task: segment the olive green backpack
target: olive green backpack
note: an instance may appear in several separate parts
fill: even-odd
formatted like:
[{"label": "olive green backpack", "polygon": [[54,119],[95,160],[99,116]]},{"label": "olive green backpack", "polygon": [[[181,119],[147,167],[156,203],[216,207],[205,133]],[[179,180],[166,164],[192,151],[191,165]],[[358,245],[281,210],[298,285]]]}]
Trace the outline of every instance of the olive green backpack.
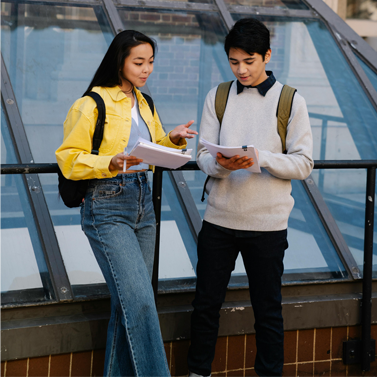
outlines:
[{"label": "olive green backpack", "polygon": [[[277,108],[277,130],[281,139],[283,153],[286,154],[287,153],[286,146],[286,135],[289,117],[290,117],[292,107],[293,99],[296,89],[291,87],[287,85],[284,85],[282,90],[280,96]],[[230,81],[219,84],[216,94],[215,101],[215,111],[221,127],[222,122],[226,107],[227,102],[229,95],[230,89],[233,82],[234,81]],[[202,196],[201,201],[203,202],[205,199],[205,189],[210,176],[208,176],[204,184]]]}]

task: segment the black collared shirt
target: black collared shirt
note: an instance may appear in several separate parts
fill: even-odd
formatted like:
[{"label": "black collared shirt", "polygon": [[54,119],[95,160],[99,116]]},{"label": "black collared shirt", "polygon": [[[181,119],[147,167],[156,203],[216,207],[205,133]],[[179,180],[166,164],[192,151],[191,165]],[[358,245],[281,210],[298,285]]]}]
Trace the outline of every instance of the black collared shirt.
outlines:
[{"label": "black collared shirt", "polygon": [[272,71],[266,71],[266,73],[268,77],[266,80],[259,84],[255,86],[245,86],[242,84],[237,80],[237,95],[241,93],[244,89],[245,88],[257,88],[258,92],[263,96],[265,96],[269,89],[273,86],[276,81]]}]

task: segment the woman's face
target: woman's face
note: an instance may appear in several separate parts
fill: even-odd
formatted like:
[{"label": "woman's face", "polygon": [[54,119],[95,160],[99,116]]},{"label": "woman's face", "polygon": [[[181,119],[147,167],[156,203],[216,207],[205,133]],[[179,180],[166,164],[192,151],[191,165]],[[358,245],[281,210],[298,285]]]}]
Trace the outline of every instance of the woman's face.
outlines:
[{"label": "woman's face", "polygon": [[154,59],[153,50],[150,44],[146,43],[143,43],[131,49],[130,54],[125,60],[122,70],[121,69],[122,86],[125,85],[124,79],[126,79],[130,82],[136,87],[140,87],[144,86],[146,82],[148,77],[153,71],[153,63]]}]

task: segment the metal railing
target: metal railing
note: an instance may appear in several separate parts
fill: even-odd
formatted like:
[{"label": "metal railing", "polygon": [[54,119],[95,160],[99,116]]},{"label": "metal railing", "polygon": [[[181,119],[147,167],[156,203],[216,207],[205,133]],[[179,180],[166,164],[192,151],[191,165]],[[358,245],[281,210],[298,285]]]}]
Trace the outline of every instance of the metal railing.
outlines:
[{"label": "metal railing", "polygon": [[[322,161],[315,161],[314,169],[367,169],[366,196],[364,239],[364,253],[363,276],[362,309],[361,321],[362,325],[361,356],[361,367],[363,371],[370,371],[370,361],[372,356],[371,337],[372,282],[373,264],[373,249],[375,194],[375,189],[377,160],[371,160],[329,161]],[[152,281],[155,293],[157,299],[158,273],[159,247],[159,239],[161,215],[162,174],[164,170],[170,170],[156,167],[153,182],[153,200],[156,212],[157,230],[157,236],[155,250],[155,259],[154,271]],[[200,170],[196,162],[189,162],[178,170]]]},{"label": "metal railing", "polygon": [[[373,234],[374,230],[375,190],[377,161],[373,160],[325,161],[315,161],[314,169],[367,169],[366,196],[364,238],[363,290],[362,295],[362,315],[361,366],[362,370],[366,371],[370,370],[370,364],[372,348],[371,345],[371,310],[372,288],[372,279],[373,267],[372,263],[373,253]],[[156,236],[155,255],[155,259],[153,271],[152,283],[156,301],[157,299],[158,277],[158,272],[160,249],[161,204],[162,202],[162,191],[163,171],[169,171],[171,170],[156,166],[153,179],[153,202],[155,211],[157,228]],[[58,168],[56,163],[49,164],[11,164],[1,165],[1,174],[26,174],[57,173]],[[196,162],[190,162],[177,170],[183,171],[200,170]]]}]

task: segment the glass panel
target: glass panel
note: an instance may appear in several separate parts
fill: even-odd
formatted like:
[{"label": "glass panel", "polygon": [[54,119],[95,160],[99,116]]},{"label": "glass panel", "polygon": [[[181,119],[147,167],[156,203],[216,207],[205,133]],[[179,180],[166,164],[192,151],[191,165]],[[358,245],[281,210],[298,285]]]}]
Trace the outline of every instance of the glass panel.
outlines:
[{"label": "glass panel", "polygon": [[[271,31],[272,39],[272,58],[267,68],[272,70],[279,81],[297,88],[307,102],[314,140],[314,159],[323,160],[346,160],[377,159],[377,114],[334,40],[322,22],[314,20],[263,17],[264,21]],[[348,245],[358,263],[363,250],[365,194],[366,180],[364,172],[357,170],[314,170],[313,176],[345,239],[349,241]],[[241,15],[233,15],[238,20]],[[350,236],[350,226],[352,230],[352,240]],[[377,275],[377,265],[374,271]]]},{"label": "glass panel", "polygon": [[366,74],[376,91],[377,91],[377,74],[361,59],[356,55],[358,61],[364,70]]},{"label": "glass panel", "polygon": [[[126,29],[135,29],[150,36],[157,41],[158,49],[154,65],[154,71],[148,79],[148,86],[151,92],[165,129],[167,133],[179,124],[186,123],[191,119],[196,120],[191,129],[198,130],[204,100],[209,90],[223,81],[231,80],[233,76],[229,66],[223,46],[226,30],[220,18],[219,14],[207,12],[189,12],[161,10],[145,10],[138,8],[128,8],[118,10]],[[188,141],[188,148],[193,148],[193,155],[196,155],[196,138]]]},{"label": "glass panel", "polygon": [[[300,281],[307,280],[317,280],[340,279],[346,278],[348,275],[335,249],[302,185],[299,181],[292,180],[292,195],[295,200],[295,204],[288,222],[288,239],[289,247],[286,252],[284,262],[285,270],[283,278],[284,282]],[[207,204],[200,202],[204,181],[206,177],[204,173],[185,171],[184,175],[195,200],[197,207],[202,218]],[[242,285],[247,283],[245,278],[246,273],[243,265],[241,256],[239,256],[236,262],[236,268],[232,275],[230,286]]]},{"label": "glass panel", "polygon": [[377,21],[377,0],[347,0],[347,18],[360,19],[368,19],[372,20]]},{"label": "glass panel", "polygon": [[[264,21],[271,31],[271,40],[272,56],[267,68],[273,71],[277,79],[281,82],[295,87],[306,100],[311,120],[314,142],[314,159],[328,159],[345,160],[358,159],[375,159],[377,155],[377,133],[375,127],[377,120],[377,114],[334,40],[322,22],[315,20],[300,20],[296,19],[264,17]],[[238,20],[242,15],[233,15]]]},{"label": "glass panel", "polygon": [[[151,92],[165,129],[167,133],[179,124],[186,123],[192,119],[196,120],[191,129],[198,130],[204,99],[210,89],[223,81],[230,80],[232,76],[223,47],[226,30],[218,14],[207,12],[175,12],[164,10],[145,10],[137,8],[119,9],[120,15],[127,29],[134,29],[147,34],[156,40],[158,45],[158,50],[154,65],[154,71],[148,80],[148,86]],[[194,287],[197,257],[196,250],[196,245],[174,191],[172,183],[167,173],[164,173],[163,186],[163,201],[160,245],[159,288],[164,289],[186,287]],[[197,140],[193,139],[188,141],[188,148],[192,148],[195,157]],[[190,189],[199,184],[195,179],[189,183]],[[195,177],[204,173],[198,172],[190,172]],[[174,243],[169,237],[165,234],[173,234]],[[197,193],[192,191],[193,195]]]},{"label": "glass panel", "polygon": [[[179,0],[173,0],[175,2],[179,1],[180,2],[200,3],[211,4],[213,4],[213,0]],[[173,1],[171,0],[145,0],[146,3],[151,2],[166,2]],[[154,20],[153,19],[153,17],[148,20],[150,21]]]},{"label": "glass panel", "polygon": [[195,272],[197,260],[196,244],[175,192],[171,175],[167,172],[163,172],[163,187],[161,217],[160,250],[159,271],[159,290],[186,288],[194,284],[196,276]]},{"label": "glass panel", "polygon": [[288,222],[288,236],[289,248],[287,249],[284,261],[285,271],[283,281],[302,280],[318,280],[336,278],[340,279],[348,276],[347,272],[335,250],[333,245],[301,183],[296,180],[292,180],[292,195],[296,201]]},{"label": "glass panel", "polygon": [[[41,301],[51,300],[54,294],[39,238],[22,175],[1,175],[1,299],[2,305],[13,303]],[[13,146],[3,108],[1,108],[1,164],[13,164],[18,163]]]},{"label": "glass panel", "polygon": [[237,5],[249,6],[256,7],[270,7],[284,9],[302,9],[306,10],[309,9],[307,5],[305,5],[303,1],[299,0],[224,0],[226,4]]},{"label": "glass panel", "polygon": [[[113,35],[102,8],[98,6],[92,7],[60,6],[41,4],[26,4],[2,2],[2,25],[15,25],[11,27],[2,27],[2,53],[10,76],[35,162],[56,162],[55,151],[62,142],[63,134],[63,123],[69,109],[75,100],[81,96],[86,89],[113,38]],[[57,193],[57,174],[41,174],[40,178],[69,277],[74,290],[84,284],[102,284],[104,280],[85,236],[81,230],[79,210],[66,208]]]},{"label": "glass panel", "polygon": [[[326,203],[334,217],[341,232],[360,270],[363,271],[364,240],[365,218],[366,177],[366,170],[328,170],[324,175],[322,171],[315,171],[313,177],[317,183]],[[376,222],[377,216],[377,208],[375,212],[373,247],[374,252],[373,259],[373,277],[377,279],[377,226]],[[375,201],[377,200],[377,196],[375,196]]]},{"label": "glass panel", "polygon": [[[222,82],[234,79],[223,46],[226,31],[217,14],[189,12],[150,11],[134,8],[120,9],[120,14],[127,28],[134,28],[146,33],[157,40],[158,48],[154,71],[148,80],[148,84],[165,127],[168,131],[178,124],[186,122],[191,119],[197,120],[192,128],[197,130],[205,97],[210,89]],[[286,280],[344,278],[346,273],[306,194],[299,183],[295,181],[293,194],[297,202],[289,224],[289,241],[291,246],[287,255]],[[185,171],[184,176],[202,218],[207,204],[200,201],[205,178],[205,174],[199,171]],[[183,251],[181,259],[187,262],[189,276],[192,274],[191,268],[196,268],[196,245],[191,251],[184,241],[187,256]],[[231,285],[244,284],[245,273],[242,262],[238,261]],[[302,249],[302,244],[309,245],[311,259]],[[182,23],[173,23],[173,15],[181,15]],[[196,153],[196,140],[191,140],[189,146]],[[147,20],[149,15],[154,15],[155,24]],[[300,265],[296,263],[299,259]]]}]

